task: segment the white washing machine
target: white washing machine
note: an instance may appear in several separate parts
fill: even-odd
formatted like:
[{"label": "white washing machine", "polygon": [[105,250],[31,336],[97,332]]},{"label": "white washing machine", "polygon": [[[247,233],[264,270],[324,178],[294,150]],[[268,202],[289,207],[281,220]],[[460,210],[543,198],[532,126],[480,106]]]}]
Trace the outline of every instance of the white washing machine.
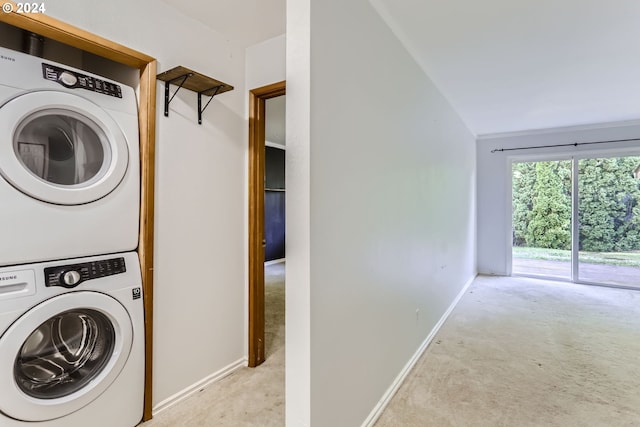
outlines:
[{"label": "white washing machine", "polygon": [[139,141],[137,103],[134,88],[38,57],[0,48],[0,227],[2,238],[0,246],[0,266],[11,265],[133,250],[137,247],[139,218]]},{"label": "white washing machine", "polygon": [[133,427],[141,421],[143,410],[144,386],[144,322],[141,277],[137,253],[126,253],[0,268],[0,427]]}]

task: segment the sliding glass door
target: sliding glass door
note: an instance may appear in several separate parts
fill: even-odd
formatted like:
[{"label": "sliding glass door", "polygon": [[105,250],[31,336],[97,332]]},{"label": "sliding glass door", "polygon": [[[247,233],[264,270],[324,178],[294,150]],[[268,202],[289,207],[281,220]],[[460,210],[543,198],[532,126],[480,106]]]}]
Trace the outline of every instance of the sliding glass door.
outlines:
[{"label": "sliding glass door", "polygon": [[613,158],[595,158],[581,159],[577,161],[578,177],[578,205],[577,210],[579,222],[577,281],[584,282],[617,285],[640,288],[640,157],[615,157]]},{"label": "sliding glass door", "polygon": [[571,248],[572,240],[572,180],[572,160],[560,160],[558,161],[546,161],[514,163],[512,167],[512,205],[513,219],[512,242],[512,273],[517,274],[539,276],[572,280]]},{"label": "sliding glass door", "polygon": [[640,288],[640,157],[626,156],[512,163],[512,274],[555,278],[578,282]]}]

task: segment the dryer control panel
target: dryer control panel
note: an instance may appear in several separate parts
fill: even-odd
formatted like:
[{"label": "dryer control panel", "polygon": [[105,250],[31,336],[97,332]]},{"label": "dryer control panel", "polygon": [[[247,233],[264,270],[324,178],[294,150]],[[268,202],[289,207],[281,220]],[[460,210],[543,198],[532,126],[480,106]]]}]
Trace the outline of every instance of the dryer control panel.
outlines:
[{"label": "dryer control panel", "polygon": [[56,82],[67,88],[79,88],[115,97],[122,98],[122,89],[119,85],[73,71],[64,69],[60,67],[44,63],[42,64],[43,75],[44,79]]},{"label": "dryer control panel", "polygon": [[109,259],[76,264],[49,267],[44,269],[45,283],[46,287],[55,286],[59,286],[67,288],[72,288],[85,281],[109,276],[126,272],[126,268],[125,261],[123,257]]}]

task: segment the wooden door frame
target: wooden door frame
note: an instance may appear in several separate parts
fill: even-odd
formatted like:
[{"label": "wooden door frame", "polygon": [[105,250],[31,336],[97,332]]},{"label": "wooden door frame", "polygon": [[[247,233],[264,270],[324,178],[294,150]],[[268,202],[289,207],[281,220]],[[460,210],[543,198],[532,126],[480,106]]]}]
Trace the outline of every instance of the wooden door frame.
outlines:
[{"label": "wooden door frame", "polygon": [[152,419],[152,386],[153,288],[154,209],[155,151],[156,105],[156,84],[157,64],[154,58],[43,14],[16,14],[17,5],[10,1],[2,1],[13,5],[13,12],[0,14],[0,21],[21,29],[35,33],[42,36],[140,70],[139,97],[139,124],[141,175],[140,224],[138,251],[142,276],[145,319],[145,388],[143,420]]},{"label": "wooden door frame", "polygon": [[264,275],[264,194],[265,152],[265,124],[266,100],[286,94],[286,81],[276,83],[251,90],[249,94],[249,128],[248,183],[248,271],[248,367],[256,367],[265,361],[265,350],[264,345],[265,335]]}]

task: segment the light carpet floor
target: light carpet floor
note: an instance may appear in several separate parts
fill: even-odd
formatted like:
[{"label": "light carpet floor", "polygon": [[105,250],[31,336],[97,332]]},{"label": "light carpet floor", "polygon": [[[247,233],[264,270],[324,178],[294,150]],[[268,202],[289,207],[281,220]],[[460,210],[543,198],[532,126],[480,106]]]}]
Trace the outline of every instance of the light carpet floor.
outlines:
[{"label": "light carpet floor", "polygon": [[519,278],[480,277],[472,285],[427,349],[374,427],[459,427],[540,426],[576,427],[640,426],[640,292]]},{"label": "light carpet floor", "polygon": [[[476,279],[429,346],[375,425],[381,427],[587,427],[640,426],[640,292],[551,282],[533,279],[480,276]],[[160,414],[141,427],[284,427],[284,263],[267,269],[266,290],[267,307],[266,330],[267,362],[255,369],[242,369]]]},{"label": "light carpet floor", "polygon": [[265,349],[266,361],[257,368],[242,368],[194,395],[160,413],[148,422],[140,424],[141,427],[283,427],[285,423],[284,396],[285,378],[284,379],[285,337],[284,309],[285,303],[285,263],[279,263],[265,267]]}]

